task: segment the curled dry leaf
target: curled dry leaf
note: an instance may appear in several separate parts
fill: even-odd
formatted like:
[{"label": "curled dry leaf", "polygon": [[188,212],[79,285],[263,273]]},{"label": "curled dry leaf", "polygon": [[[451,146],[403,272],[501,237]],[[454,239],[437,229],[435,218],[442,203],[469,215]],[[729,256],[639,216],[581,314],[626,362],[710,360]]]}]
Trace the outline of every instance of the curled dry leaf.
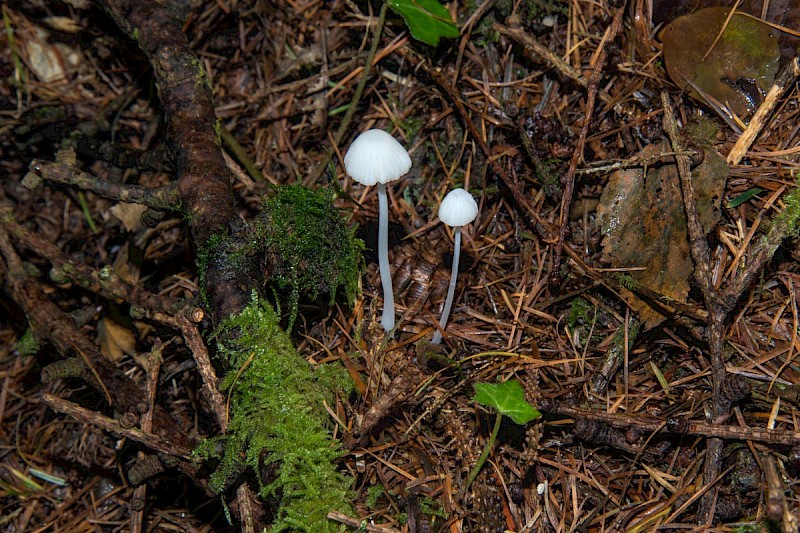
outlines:
[{"label": "curled dry leaf", "polygon": [[[623,170],[613,173],[601,197],[597,212],[603,235],[603,260],[616,268],[644,268],[628,272],[633,281],[678,302],[685,302],[688,295],[690,278],[693,266],[689,251],[687,225],[677,166],[669,163],[647,169],[646,175],[642,169]],[[709,148],[703,162],[693,173],[699,219],[707,232],[719,221],[721,200],[728,168],[721,156]],[[627,302],[639,315],[647,330],[658,325],[665,317],[643,301],[626,291],[623,295]],[[666,143],[646,147],[638,156],[644,159],[657,159],[658,154],[671,151]]]}]

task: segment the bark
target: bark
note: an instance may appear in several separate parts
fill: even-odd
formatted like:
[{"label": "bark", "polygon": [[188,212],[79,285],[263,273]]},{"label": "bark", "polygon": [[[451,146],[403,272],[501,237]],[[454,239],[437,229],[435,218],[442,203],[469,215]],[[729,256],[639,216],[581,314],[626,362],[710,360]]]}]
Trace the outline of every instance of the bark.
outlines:
[{"label": "bark", "polygon": [[[179,14],[157,2],[149,0],[102,0],[102,5],[124,31],[137,42],[153,67],[159,97],[165,111],[169,132],[169,142],[176,158],[178,196],[194,242],[198,249],[203,249],[213,235],[231,235],[241,226],[229,172],[225,163],[217,133],[218,128],[207,74],[184,34]],[[215,323],[242,310],[249,302],[251,291],[255,286],[252,273],[230,267],[224,260],[211,260],[206,266],[203,283],[212,319]]]}]

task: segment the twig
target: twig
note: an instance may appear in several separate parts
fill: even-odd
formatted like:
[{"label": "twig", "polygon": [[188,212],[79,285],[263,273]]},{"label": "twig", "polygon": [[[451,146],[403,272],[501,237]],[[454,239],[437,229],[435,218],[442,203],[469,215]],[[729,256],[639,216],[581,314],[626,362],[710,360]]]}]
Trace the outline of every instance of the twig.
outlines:
[{"label": "twig", "polygon": [[[712,408],[714,421],[722,421],[729,411],[731,404],[723,390],[726,377],[726,371],[724,363],[724,322],[728,311],[721,305],[719,295],[712,282],[711,267],[711,254],[704,230],[699,221],[693,181],[690,170],[688,157],[683,155],[675,155],[680,181],[687,221],[690,250],[694,264],[694,276],[702,292],[709,313],[708,322],[708,337],[712,382]],[[721,470],[722,462],[723,442],[721,438],[709,438],[707,444],[703,477],[706,482],[718,477]],[[662,103],[664,107],[664,128],[670,138],[673,150],[678,153],[683,150],[674,117],[674,112],[668,95],[665,90],[661,95]],[[697,515],[698,523],[703,524],[708,522],[712,517],[718,490],[717,485],[703,495]]]},{"label": "twig", "polygon": [[228,413],[224,397],[217,388],[218,380],[210,359],[208,351],[196,326],[184,317],[178,317],[177,322],[182,331],[185,342],[191,351],[203,380],[205,393],[220,427],[221,434],[227,432],[228,424]]},{"label": "twig", "polygon": [[327,516],[329,519],[346,525],[361,531],[365,531],[369,533],[400,533],[399,530],[383,526],[375,525],[367,522],[366,520],[353,518],[337,511],[330,511]]},{"label": "twig", "polygon": [[767,120],[777,105],[779,99],[784,92],[800,74],[800,57],[795,57],[782,68],[773,84],[745,130],[740,136],[736,143],[726,158],[728,164],[732,166],[739,164],[765,125]]},{"label": "twig", "polygon": [[[147,393],[148,409],[141,417],[140,426],[143,433],[147,434],[151,432],[153,415],[156,400],[156,396],[158,381],[158,377],[163,359],[162,354],[163,344],[159,339],[152,348],[148,360],[148,366],[146,389]],[[147,483],[143,483],[135,488],[131,501],[131,525],[130,529],[132,533],[140,533],[143,526],[147,487]],[[140,451],[137,456],[141,461],[145,456],[144,452]]]},{"label": "twig", "polygon": [[155,210],[168,211],[174,210],[179,204],[177,189],[172,185],[156,188],[150,188],[141,186],[112,183],[82,171],[69,165],[61,163],[51,163],[43,161],[35,160],[30,165],[30,173],[26,176],[24,184],[30,188],[37,186],[36,177],[62,184],[73,186],[81,190],[89,191],[109,199],[124,202],[145,205]]},{"label": "twig", "polygon": [[690,421],[677,417],[664,419],[647,415],[634,415],[622,413],[611,413],[568,406],[551,399],[543,398],[537,407],[543,414],[558,415],[576,419],[584,419],[602,423],[612,427],[621,429],[634,428],[643,433],[657,432],[661,434],[669,434],[699,436],[709,438],[709,440],[720,439],[761,442],[774,445],[796,446],[800,444],[800,431],[778,430],[715,424],[703,422]]},{"label": "twig", "polygon": [[607,54],[605,47],[607,43],[615,39],[622,26],[623,4],[616,12],[610,26],[599,45],[599,52],[587,86],[587,102],[585,112],[585,118],[581,128],[580,135],[567,171],[563,179],[565,184],[562,198],[560,218],[561,223],[558,237],[553,254],[553,260],[550,275],[550,286],[557,286],[561,284],[561,276],[560,269],[564,244],[569,227],[569,220],[575,181],[575,172],[582,157],[598,93],[600,79],[604,67]]},{"label": "twig", "polygon": [[729,284],[721,294],[720,302],[729,313],[753,281],[762,271],[766,264],[770,261],[780,245],[788,238],[797,234],[799,229],[796,223],[796,213],[784,217],[779,215],[773,219],[766,234],[754,244],[750,253],[745,267]]},{"label": "twig", "polygon": [[[523,46],[526,52],[532,53],[542,58],[560,73],[564,76],[574,81],[581,86],[591,91],[591,77],[589,81],[577,70],[551,50],[540,43],[522,28],[514,27],[509,27],[495,22],[493,29],[498,32],[511,38]],[[606,91],[594,89],[605,104],[611,103],[613,99]],[[603,61],[598,58],[598,64],[602,65]]]},{"label": "twig", "polygon": [[[693,180],[691,175],[689,159],[687,155],[675,155],[681,186],[686,213],[690,248],[695,267],[694,271],[695,279],[702,291],[709,311],[715,302],[714,291],[711,280],[710,261],[711,253],[705,236],[705,232],[699,221]],[[668,95],[665,91],[660,94],[664,108],[664,128],[672,144],[673,151],[677,154],[684,152],[674,117],[674,112]]]},{"label": "twig", "polygon": [[121,437],[125,437],[135,441],[155,451],[187,460],[191,459],[191,448],[183,447],[152,433],[146,433],[136,427],[125,427],[121,421],[115,420],[80,406],[74,403],[45,392],[42,396],[42,401],[54,410],[72,417],[81,422],[88,423]]},{"label": "twig", "polygon": [[[122,280],[109,269],[98,270],[74,261],[61,251],[58,247],[27,230],[14,219],[11,206],[3,203],[0,207],[0,220],[10,235],[26,248],[52,263],[54,270],[51,275],[67,278],[88,290],[112,300],[119,298],[137,308],[156,321],[175,327],[174,315],[182,310],[185,304],[177,299],[155,294]],[[200,309],[193,309],[191,314],[202,313]]]}]

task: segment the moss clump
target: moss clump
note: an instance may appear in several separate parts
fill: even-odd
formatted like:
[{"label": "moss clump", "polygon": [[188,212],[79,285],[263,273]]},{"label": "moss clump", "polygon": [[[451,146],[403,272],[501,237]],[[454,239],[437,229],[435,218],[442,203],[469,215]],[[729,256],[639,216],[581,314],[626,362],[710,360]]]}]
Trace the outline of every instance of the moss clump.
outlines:
[{"label": "moss clump", "polygon": [[361,241],[355,238],[352,230],[344,225],[339,214],[333,205],[333,193],[329,190],[313,190],[297,185],[279,187],[275,196],[266,202],[262,217],[256,229],[257,239],[267,248],[262,258],[264,270],[272,275],[270,280],[279,290],[289,290],[290,330],[297,313],[300,295],[313,300],[328,293],[331,305],[338,290],[342,291],[348,303],[352,303],[357,293],[363,247]]},{"label": "moss clump", "polygon": [[[327,519],[328,511],[335,510],[352,513],[349,501],[349,480],[336,469],[335,464],[341,453],[332,440],[328,428],[330,420],[322,401],[332,402],[335,390],[350,389],[350,382],[343,370],[325,366],[315,372],[295,350],[288,334],[280,327],[279,318],[270,304],[256,298],[241,314],[224,321],[220,328],[219,338],[232,340],[219,341],[219,354],[227,360],[231,370],[224,379],[221,388],[230,392],[230,421],[228,434],[206,442],[198,448],[197,455],[205,459],[217,457],[221,462],[211,477],[210,486],[215,492],[223,492],[242,472],[249,471],[257,477],[260,497],[279,500],[271,531],[301,531],[319,533],[338,531],[337,525]],[[261,471],[273,472],[269,480],[261,479]]]},{"label": "moss clump", "polygon": [[265,202],[261,215],[253,222],[243,225],[232,234],[214,234],[200,249],[197,261],[203,287],[206,282],[206,272],[213,265],[218,281],[233,279],[237,276],[245,275],[251,278],[260,274],[265,279],[260,289],[263,296],[288,293],[289,331],[296,319],[300,297],[314,300],[327,293],[330,305],[340,292],[351,306],[357,294],[362,263],[363,243],[354,237],[354,231],[347,227],[333,204],[333,192],[329,190],[311,190],[299,185],[276,187],[275,196]]},{"label": "moss clump", "polygon": [[40,349],[41,343],[29,327],[17,341],[14,348],[19,354],[24,357],[36,355]]},{"label": "moss clump", "polygon": [[775,219],[773,226],[785,228],[785,236],[791,236],[797,233],[800,220],[800,186],[798,186],[783,197],[783,202],[786,206],[783,210]]}]

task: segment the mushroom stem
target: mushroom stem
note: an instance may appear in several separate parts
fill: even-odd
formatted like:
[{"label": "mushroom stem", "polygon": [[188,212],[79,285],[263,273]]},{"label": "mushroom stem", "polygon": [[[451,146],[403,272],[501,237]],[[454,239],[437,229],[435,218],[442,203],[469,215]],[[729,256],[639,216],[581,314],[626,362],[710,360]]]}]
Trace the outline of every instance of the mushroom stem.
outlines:
[{"label": "mushroom stem", "polygon": [[377,183],[379,206],[379,224],[378,251],[379,269],[383,291],[384,299],[384,305],[381,323],[386,332],[394,328],[395,322],[395,313],[392,283],[388,257],[388,203],[385,183]]},{"label": "mushroom stem", "polygon": [[457,226],[454,232],[454,251],[452,264],[451,277],[439,329],[434,334],[432,341],[433,344],[439,344],[442,339],[442,333],[445,329],[452,306],[453,302],[457,279],[460,255],[461,235],[461,227]]}]

